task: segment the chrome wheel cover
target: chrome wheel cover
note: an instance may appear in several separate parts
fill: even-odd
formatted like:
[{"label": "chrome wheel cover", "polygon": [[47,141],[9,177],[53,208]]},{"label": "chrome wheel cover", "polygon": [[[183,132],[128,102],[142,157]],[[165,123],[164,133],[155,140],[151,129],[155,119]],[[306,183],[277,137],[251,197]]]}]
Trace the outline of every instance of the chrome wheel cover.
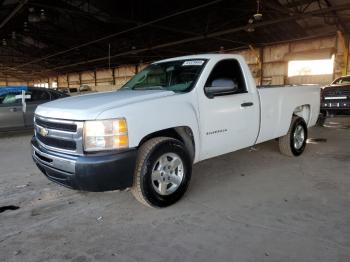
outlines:
[{"label": "chrome wheel cover", "polygon": [[151,177],[152,181],[152,185],[154,189],[158,194],[163,195],[169,195],[175,192],[179,187],[183,180],[184,176],[184,167],[183,163],[181,159],[177,154],[173,153],[165,153],[157,159],[152,169]]},{"label": "chrome wheel cover", "polygon": [[293,142],[294,148],[298,150],[303,146],[305,139],[305,131],[302,125],[297,125],[299,126],[296,126],[293,136]]}]

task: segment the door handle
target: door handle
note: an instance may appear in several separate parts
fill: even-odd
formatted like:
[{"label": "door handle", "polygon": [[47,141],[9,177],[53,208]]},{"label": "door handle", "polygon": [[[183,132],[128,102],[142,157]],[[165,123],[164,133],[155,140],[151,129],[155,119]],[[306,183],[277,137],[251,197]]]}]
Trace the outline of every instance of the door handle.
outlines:
[{"label": "door handle", "polygon": [[17,112],[17,108],[10,108],[9,111],[12,112]]},{"label": "door handle", "polygon": [[246,103],[242,103],[241,106],[242,107],[248,107],[253,106],[253,102],[244,102]]}]

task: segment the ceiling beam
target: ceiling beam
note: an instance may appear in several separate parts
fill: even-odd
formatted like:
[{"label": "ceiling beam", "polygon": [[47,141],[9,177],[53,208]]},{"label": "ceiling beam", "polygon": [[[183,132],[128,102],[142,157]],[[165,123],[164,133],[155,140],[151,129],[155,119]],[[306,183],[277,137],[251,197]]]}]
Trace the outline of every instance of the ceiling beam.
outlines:
[{"label": "ceiling beam", "polygon": [[[344,22],[342,18],[338,15],[337,11],[332,11],[332,12],[336,17],[338,23],[337,24],[340,30],[347,34],[349,34],[349,31]],[[324,0],[325,4],[326,3],[328,7],[332,7],[333,6],[331,2],[328,0]]]},{"label": "ceiling beam", "polygon": [[294,8],[309,4],[313,2],[317,2],[317,0],[296,0],[289,2],[288,0],[286,5],[283,5],[288,8]]},{"label": "ceiling beam", "polygon": [[153,50],[170,47],[178,45],[192,42],[220,36],[246,30],[250,27],[258,28],[262,27],[269,26],[279,23],[287,22],[306,18],[339,10],[346,10],[350,9],[350,3],[341,5],[335,6],[312,11],[300,14],[296,14],[289,16],[285,16],[281,18],[277,19],[273,19],[255,24],[241,26],[234,28],[216,32],[205,35],[195,36],[188,38],[171,42],[156,45],[149,47],[142,48],[134,50],[130,50],[116,54],[111,56],[107,56],[93,59],[82,61],[68,65],[64,65],[52,68],[49,70],[57,70],[70,67],[84,65],[82,64],[93,63],[106,60],[128,55],[131,55]]},{"label": "ceiling beam", "polygon": [[93,40],[73,47],[66,50],[63,50],[54,54],[48,55],[44,57],[34,60],[10,69],[15,69],[28,65],[35,63],[60,55],[67,53],[74,50],[94,44],[99,42],[104,41],[123,34],[129,33],[136,30],[141,29],[150,25],[153,24],[175,17],[188,13],[217,4],[223,1],[224,0],[214,0],[210,2],[202,4],[194,7],[179,11],[163,17],[159,18],[153,20],[134,27],[111,34],[98,39]]},{"label": "ceiling beam", "polygon": [[13,11],[0,23],[0,29],[2,29],[12,18],[13,17],[21,10],[28,1],[29,0],[23,0],[19,2],[19,3]]},{"label": "ceiling beam", "polygon": [[[202,34],[195,32],[182,29],[179,29],[167,26],[152,24],[148,26],[157,29],[159,29],[176,33],[185,34],[194,36],[198,36]],[[144,23],[136,20],[125,19],[123,18],[119,18],[115,19],[113,18],[110,20],[114,23],[116,23],[116,21],[120,21],[126,23],[130,23],[138,25],[142,24]],[[250,43],[243,42],[238,40],[234,40],[226,38],[220,37],[216,37],[212,39],[234,43],[244,44],[248,45]]]}]

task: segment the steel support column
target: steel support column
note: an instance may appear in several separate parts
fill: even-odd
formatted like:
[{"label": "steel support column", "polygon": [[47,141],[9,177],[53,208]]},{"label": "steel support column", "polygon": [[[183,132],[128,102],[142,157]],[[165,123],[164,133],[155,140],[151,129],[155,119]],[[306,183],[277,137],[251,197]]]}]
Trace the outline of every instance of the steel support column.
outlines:
[{"label": "steel support column", "polygon": [[341,67],[341,71],[342,75],[346,75],[348,74],[349,58],[349,37],[348,35],[344,35],[341,31],[337,31],[337,35],[342,47],[343,51],[343,62]]}]

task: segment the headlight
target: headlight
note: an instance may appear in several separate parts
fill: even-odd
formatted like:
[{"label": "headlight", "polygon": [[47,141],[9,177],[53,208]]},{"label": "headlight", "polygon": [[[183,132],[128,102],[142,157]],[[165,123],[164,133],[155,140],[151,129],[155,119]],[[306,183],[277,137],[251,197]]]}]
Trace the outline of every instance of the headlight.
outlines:
[{"label": "headlight", "polygon": [[125,119],[121,118],[122,119],[117,119],[94,121],[86,121],[84,124],[84,151],[98,151],[105,150],[122,149],[128,147],[128,135],[127,124]]}]

